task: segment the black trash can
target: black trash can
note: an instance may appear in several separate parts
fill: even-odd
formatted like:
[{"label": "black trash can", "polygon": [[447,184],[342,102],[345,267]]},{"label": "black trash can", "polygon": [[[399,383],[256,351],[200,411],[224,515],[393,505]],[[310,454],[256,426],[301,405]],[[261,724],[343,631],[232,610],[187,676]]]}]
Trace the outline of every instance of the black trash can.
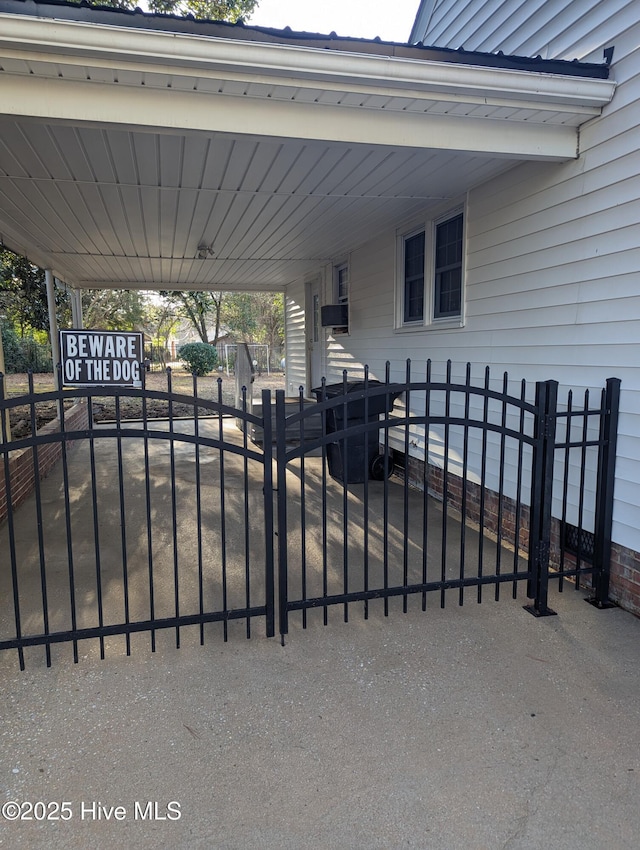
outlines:
[{"label": "black trash can", "polygon": [[[327,444],[327,456],[329,473],[334,479],[348,484],[364,482],[365,478],[378,477],[371,471],[379,454],[378,433],[374,430],[340,439],[336,442]],[[344,420],[345,412],[345,405],[341,403],[323,412],[325,418],[327,434],[335,433],[347,427],[377,421],[381,413],[390,413],[400,392],[372,396],[367,399],[361,398],[346,403],[346,424]],[[311,389],[318,402],[342,396],[345,392],[345,384],[341,382]],[[365,389],[364,381],[351,381],[346,383],[346,394]],[[369,388],[384,386],[380,381],[370,380],[367,385]]]}]

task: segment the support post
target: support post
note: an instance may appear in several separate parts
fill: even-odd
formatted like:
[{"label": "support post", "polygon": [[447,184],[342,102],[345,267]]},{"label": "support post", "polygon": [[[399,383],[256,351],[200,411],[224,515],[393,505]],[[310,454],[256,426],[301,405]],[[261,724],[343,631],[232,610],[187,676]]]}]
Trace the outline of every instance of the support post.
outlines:
[{"label": "support post", "polygon": [[78,329],[84,328],[82,310],[82,299],[80,290],[72,288],[70,291],[71,298],[72,320],[73,328]]},{"label": "support post", "polygon": [[[11,442],[10,418],[9,411],[7,408],[4,413],[6,428],[5,430],[7,442]],[[6,370],[2,340],[2,336],[0,332],[0,373],[4,375]],[[0,427],[0,442],[2,437],[2,431]]]},{"label": "support post", "polygon": [[57,320],[55,298],[55,284],[53,275],[51,270],[45,270],[45,279],[48,309],[51,346],[53,366],[56,383],[56,389],[61,389],[58,385],[57,368],[60,362],[60,355],[58,325]]},{"label": "support post", "polygon": [[[45,279],[49,319],[50,337],[54,378],[54,384],[56,391],[61,392],[60,353],[59,338],[55,298],[55,284],[54,277],[51,271],[47,269],[45,272]],[[62,403],[58,399],[58,417],[61,421]]]}]

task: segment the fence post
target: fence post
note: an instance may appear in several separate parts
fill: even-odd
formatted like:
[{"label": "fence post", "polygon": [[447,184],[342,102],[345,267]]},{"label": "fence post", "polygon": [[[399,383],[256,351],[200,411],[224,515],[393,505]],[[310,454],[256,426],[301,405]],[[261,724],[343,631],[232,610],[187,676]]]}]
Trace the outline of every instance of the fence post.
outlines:
[{"label": "fence post", "polygon": [[593,562],[593,587],[596,595],[588,600],[598,608],[604,608],[613,606],[608,597],[609,589],[610,567],[612,540],[611,540],[618,424],[620,389],[621,380],[617,378],[608,378],[606,384],[603,408],[600,422],[595,521],[595,540]]},{"label": "fence post", "polygon": [[555,615],[554,611],[548,607],[548,589],[550,550],[552,500],[558,381],[536,382],[536,404],[535,443],[533,457],[529,551],[529,571],[530,577],[527,587],[527,596],[535,601],[524,608],[537,617]]},{"label": "fence post", "polygon": [[277,524],[278,548],[279,630],[283,647],[284,637],[288,632],[288,567],[287,534],[286,449],[286,417],[285,394],[284,390],[276,390],[275,417],[276,445],[277,489]]},{"label": "fence post", "polygon": [[265,555],[265,595],[266,617],[266,637],[273,637],[275,633],[275,584],[274,549],[273,462],[273,443],[271,391],[263,388],[262,395],[262,421],[264,439],[263,444],[263,459],[264,467],[263,490],[265,521],[266,546]]}]

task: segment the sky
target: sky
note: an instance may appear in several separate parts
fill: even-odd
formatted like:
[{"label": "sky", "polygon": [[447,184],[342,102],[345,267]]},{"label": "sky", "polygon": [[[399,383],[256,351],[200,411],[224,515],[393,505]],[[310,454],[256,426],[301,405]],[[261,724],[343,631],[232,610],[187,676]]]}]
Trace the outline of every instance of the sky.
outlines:
[{"label": "sky", "polygon": [[338,35],[372,39],[378,36],[385,41],[407,43],[419,4],[419,0],[395,0],[391,3],[386,0],[259,0],[258,7],[246,24],[283,29],[288,25],[292,30],[327,34],[335,30]]}]

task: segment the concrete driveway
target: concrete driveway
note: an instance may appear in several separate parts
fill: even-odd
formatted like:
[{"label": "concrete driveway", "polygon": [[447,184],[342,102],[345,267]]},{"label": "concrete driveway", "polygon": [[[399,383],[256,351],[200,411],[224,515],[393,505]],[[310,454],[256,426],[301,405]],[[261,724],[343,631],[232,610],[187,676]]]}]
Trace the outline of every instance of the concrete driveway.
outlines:
[{"label": "concrete driveway", "polygon": [[[366,623],[354,613],[346,626],[335,609],[326,628],[314,619],[305,632],[293,616],[286,647],[256,635],[249,642],[234,630],[228,643],[198,644],[197,630],[184,630],[181,650],[172,646],[172,634],[158,635],[158,652],[150,653],[148,636],[134,635],[131,658],[111,646],[103,662],[91,646],[74,666],[69,649],[47,670],[42,659],[19,673],[15,652],[0,658],[2,689],[2,796],[5,818],[0,820],[1,848],[202,848],[207,850],[413,848],[429,850],[565,850],[637,850],[640,831],[640,621],[618,609],[599,611],[583,602],[583,594],[570,589],[550,599],[559,616],[536,620],[511,599],[428,608],[425,615],[415,603],[404,616],[396,599],[387,619],[374,607]],[[17,811],[24,820],[8,821]]]}]

